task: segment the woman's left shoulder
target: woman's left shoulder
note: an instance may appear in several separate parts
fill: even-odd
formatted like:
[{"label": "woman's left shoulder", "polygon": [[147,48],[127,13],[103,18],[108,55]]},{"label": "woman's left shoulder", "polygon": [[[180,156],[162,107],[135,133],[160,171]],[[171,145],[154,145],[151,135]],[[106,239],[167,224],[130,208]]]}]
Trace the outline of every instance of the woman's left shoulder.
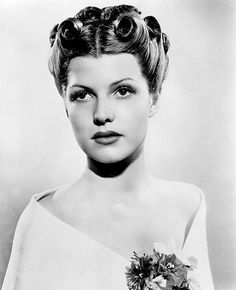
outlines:
[{"label": "woman's left shoulder", "polygon": [[202,190],[197,186],[192,184],[180,182],[173,182],[173,187],[177,188],[176,189],[176,198],[182,208],[185,212],[191,216],[191,215],[195,215],[204,197],[204,194]]},{"label": "woman's left shoulder", "polygon": [[202,190],[197,186],[189,183],[187,183],[176,181],[162,180],[154,178],[153,182],[154,182],[156,190],[161,190],[163,194],[166,198],[170,200],[182,211],[191,216],[192,214],[196,213],[196,212],[204,198],[204,194]]},{"label": "woman's left shoulder", "polygon": [[175,181],[171,181],[170,183],[169,181],[169,185],[175,193],[177,199],[181,201],[187,205],[191,206],[199,206],[200,203],[204,194],[203,193],[201,189],[197,186],[193,184],[180,182]]}]

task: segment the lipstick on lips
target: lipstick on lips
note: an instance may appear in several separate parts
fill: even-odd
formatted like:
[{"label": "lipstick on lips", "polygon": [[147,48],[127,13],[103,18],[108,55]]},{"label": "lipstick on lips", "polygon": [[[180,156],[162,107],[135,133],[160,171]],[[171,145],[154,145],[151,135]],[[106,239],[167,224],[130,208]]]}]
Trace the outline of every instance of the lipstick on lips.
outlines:
[{"label": "lipstick on lips", "polygon": [[92,137],[96,143],[103,145],[107,145],[112,144],[118,141],[121,136],[122,135],[114,131],[107,131],[105,132],[99,132],[95,133]]}]

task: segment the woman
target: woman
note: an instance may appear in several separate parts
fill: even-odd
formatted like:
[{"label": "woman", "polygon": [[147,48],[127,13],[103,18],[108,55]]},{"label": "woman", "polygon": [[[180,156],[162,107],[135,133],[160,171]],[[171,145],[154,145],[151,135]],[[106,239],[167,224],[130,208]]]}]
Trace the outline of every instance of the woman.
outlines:
[{"label": "woman", "polygon": [[[197,269],[190,263],[187,267],[196,273],[195,284],[191,284],[189,276],[185,289],[213,289],[208,257],[205,227],[205,200],[200,190],[194,186],[187,184],[163,181],[150,176],[145,170],[143,148],[149,120],[156,112],[157,102],[168,67],[168,55],[169,41],[155,18],[151,16],[142,19],[141,14],[135,7],[124,5],[102,8],[88,7],[80,11],[75,17],[67,19],[60,24],[55,26],[50,35],[50,41],[52,49],[49,61],[49,68],[59,92],[63,99],[67,116],[71,123],[76,140],[87,156],[87,167],[82,176],[72,183],[58,188],[34,195],[21,217],[16,230],[10,261],[2,289],[129,289],[166,289],[181,289],[170,287],[170,278],[162,274],[155,280],[151,278],[142,285],[132,281],[132,274],[128,268],[133,251],[140,254],[150,253],[153,249],[167,251],[162,243],[171,242],[173,252],[180,253],[180,249],[184,250],[188,257],[193,256],[197,264]],[[175,265],[169,263],[166,269],[171,272]]]}]

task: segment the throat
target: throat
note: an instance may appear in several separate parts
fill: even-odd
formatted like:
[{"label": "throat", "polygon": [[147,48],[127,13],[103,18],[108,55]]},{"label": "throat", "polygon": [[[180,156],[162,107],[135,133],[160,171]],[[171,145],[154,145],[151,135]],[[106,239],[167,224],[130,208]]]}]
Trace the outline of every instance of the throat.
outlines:
[{"label": "throat", "polygon": [[125,158],[119,161],[111,163],[103,163],[95,160],[89,157],[87,158],[88,168],[90,170],[97,175],[101,177],[110,178],[116,177],[121,175],[127,171],[127,169],[131,169],[132,168],[134,169],[138,167],[141,169],[144,167],[143,150],[142,145],[141,147],[136,149],[132,154]]},{"label": "throat", "polygon": [[97,193],[100,200],[104,195],[112,196],[116,196],[115,200],[122,203],[123,197],[125,197],[125,200],[135,198],[138,194],[146,189],[147,191],[148,175],[145,169],[144,157],[142,152],[135,156],[130,157],[115,163],[104,164],[94,160],[88,158],[88,167],[85,172],[83,176],[83,180],[85,181],[87,192],[93,193],[96,197]]}]

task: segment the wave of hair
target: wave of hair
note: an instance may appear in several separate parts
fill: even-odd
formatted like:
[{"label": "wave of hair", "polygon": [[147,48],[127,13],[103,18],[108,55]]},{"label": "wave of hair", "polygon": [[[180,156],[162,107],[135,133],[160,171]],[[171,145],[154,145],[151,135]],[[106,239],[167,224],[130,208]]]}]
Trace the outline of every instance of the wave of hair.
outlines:
[{"label": "wave of hair", "polygon": [[63,89],[67,84],[68,65],[71,59],[77,56],[91,56],[98,57],[104,54],[108,54],[131,53],[138,59],[143,75],[147,80],[150,92],[157,96],[161,90],[162,83],[165,78],[168,65],[168,58],[167,54],[169,47],[169,41],[167,35],[162,33],[160,25],[154,16],[148,16],[143,19],[140,12],[135,7],[128,5],[120,5],[116,6],[111,6],[100,9],[96,7],[87,7],[83,9],[73,17],[68,18],[61,23],[54,26],[50,34],[49,38],[52,49],[49,61],[49,69],[54,78],[59,93],[63,96]]}]

